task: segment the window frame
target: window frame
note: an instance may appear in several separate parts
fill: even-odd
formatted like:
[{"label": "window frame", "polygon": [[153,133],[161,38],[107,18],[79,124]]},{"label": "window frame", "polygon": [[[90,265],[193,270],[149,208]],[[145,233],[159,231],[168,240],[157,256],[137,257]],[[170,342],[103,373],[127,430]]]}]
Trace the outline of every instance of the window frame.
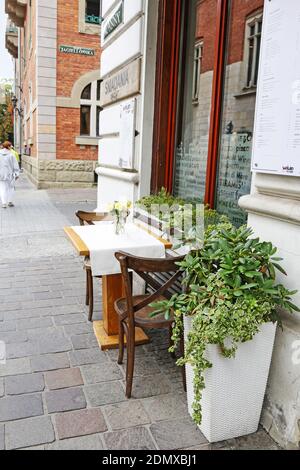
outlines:
[{"label": "window frame", "polygon": [[[98,117],[97,119],[98,108],[102,109],[100,105],[100,101],[97,98],[97,86],[99,79],[90,83],[91,87],[91,99],[84,99],[80,98],[80,137],[87,138],[99,138],[99,129],[97,129],[97,123]],[[90,134],[81,134],[81,110],[82,106],[90,106]],[[82,93],[89,84],[83,88]]]},{"label": "window frame", "polygon": [[[91,0],[86,0],[85,7],[85,20],[86,24],[92,25],[90,24],[100,26],[100,18],[101,4],[101,0],[99,0],[99,8],[98,13],[99,23],[96,23],[87,21],[87,17],[92,15],[88,15],[87,8],[87,2],[89,1],[93,1]],[[95,16],[94,13],[93,16]]]},{"label": "window frame", "polygon": [[[258,68],[260,56],[260,49],[258,53],[258,36],[260,39],[260,46],[261,44],[262,27],[258,32],[258,26],[259,22],[262,26],[263,20],[263,11],[261,9],[249,17],[246,18],[245,25],[245,35],[244,58],[244,90],[256,90],[257,86],[257,81],[255,84],[256,67]],[[253,58],[252,57],[251,71],[249,69],[250,51],[250,40],[253,39],[254,43]],[[255,28],[254,34],[251,35],[251,26]],[[250,71],[250,81],[249,78],[249,71]]]},{"label": "window frame", "polygon": [[[99,35],[100,37],[101,29],[101,24],[97,24],[89,23],[86,22],[86,0],[78,0],[78,27],[79,33],[95,35]],[[99,5],[99,19],[101,16],[101,0],[100,0]]]},{"label": "window frame", "polygon": [[[203,47],[204,43],[203,40],[197,40],[195,43],[194,47],[193,70],[193,88],[192,103],[196,105],[199,104],[200,81],[202,65],[203,51]],[[200,51],[199,52],[196,56],[196,51]]]}]

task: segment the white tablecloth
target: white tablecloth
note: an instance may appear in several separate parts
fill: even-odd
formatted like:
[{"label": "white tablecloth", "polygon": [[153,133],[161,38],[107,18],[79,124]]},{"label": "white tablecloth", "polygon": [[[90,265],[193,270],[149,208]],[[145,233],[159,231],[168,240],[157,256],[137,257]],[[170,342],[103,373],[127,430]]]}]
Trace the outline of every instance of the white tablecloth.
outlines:
[{"label": "white tablecloth", "polygon": [[160,258],[165,257],[165,245],[142,229],[131,223],[127,223],[125,229],[125,234],[116,235],[114,232],[114,223],[103,222],[93,226],[77,226],[72,228],[79,236],[89,249],[91,262],[92,274],[95,276],[117,274],[121,272],[119,263],[113,254],[118,251],[124,251],[133,255],[152,258]]}]

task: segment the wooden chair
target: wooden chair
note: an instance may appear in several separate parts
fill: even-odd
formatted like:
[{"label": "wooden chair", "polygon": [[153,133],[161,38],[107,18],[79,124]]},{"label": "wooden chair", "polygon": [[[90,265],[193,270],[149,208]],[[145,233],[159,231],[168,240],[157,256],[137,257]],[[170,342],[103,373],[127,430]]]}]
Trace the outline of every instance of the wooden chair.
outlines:
[{"label": "wooden chair", "polygon": [[[86,304],[89,308],[89,313],[88,318],[91,322],[93,317],[94,304],[93,281],[90,259],[89,257],[86,257],[84,261],[84,268],[86,272]],[[80,226],[89,225],[94,225],[94,222],[98,221],[113,220],[109,214],[101,213],[89,212],[81,211],[77,211],[75,215],[76,215],[79,220]],[[101,278],[101,276],[96,276],[96,278]]]},{"label": "wooden chair", "polygon": [[[167,259],[153,259],[138,257],[122,252],[118,252],[114,254],[120,263],[124,284],[126,298],[118,299],[115,303],[115,310],[119,319],[119,351],[118,364],[122,364],[124,355],[124,334],[126,335],[127,345],[126,388],[126,397],[131,398],[135,353],[135,327],[148,328],[166,328],[171,329],[174,318],[166,319],[163,314],[154,317],[150,317],[151,312],[155,309],[149,305],[153,302],[170,298],[172,295],[171,288],[182,275],[182,273],[176,263],[183,260],[184,257],[171,258]],[[134,272],[144,280],[153,289],[151,294],[133,296],[130,277],[131,273],[130,271]],[[154,276],[155,273],[172,272],[171,277],[161,285]]]}]

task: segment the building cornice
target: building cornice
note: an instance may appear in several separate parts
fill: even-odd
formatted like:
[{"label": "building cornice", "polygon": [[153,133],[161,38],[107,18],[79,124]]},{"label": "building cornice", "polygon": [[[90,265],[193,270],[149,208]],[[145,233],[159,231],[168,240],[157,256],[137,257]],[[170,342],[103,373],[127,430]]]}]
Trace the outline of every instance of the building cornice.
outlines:
[{"label": "building cornice", "polygon": [[9,18],[16,26],[23,27],[26,15],[26,10],[27,0],[5,0],[5,11],[8,15]]},{"label": "building cornice", "polygon": [[7,25],[5,37],[5,46],[8,51],[12,56],[15,60],[18,56],[18,32],[16,27],[9,22]]}]

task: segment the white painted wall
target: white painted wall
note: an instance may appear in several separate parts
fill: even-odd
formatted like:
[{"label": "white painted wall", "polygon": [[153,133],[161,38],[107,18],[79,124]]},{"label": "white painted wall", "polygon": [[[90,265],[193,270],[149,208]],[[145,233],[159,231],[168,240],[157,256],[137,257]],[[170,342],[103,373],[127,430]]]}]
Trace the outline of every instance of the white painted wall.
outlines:
[{"label": "white painted wall", "polygon": [[[96,170],[99,176],[98,189],[98,210],[104,210],[110,202],[124,197],[134,201],[142,194],[146,193],[150,187],[152,151],[153,118],[156,51],[157,14],[158,0],[124,0],[124,23],[119,26],[103,45],[100,70],[102,78],[116,72],[123,66],[139,57],[142,59],[141,76],[141,93],[136,95],[136,129],[134,163],[134,170],[124,172],[117,168],[115,164],[119,159],[120,102],[105,107],[101,114],[100,119],[99,166]],[[108,0],[103,0],[102,7],[102,15],[105,19],[119,2]],[[127,96],[124,101],[128,100]]]}]

